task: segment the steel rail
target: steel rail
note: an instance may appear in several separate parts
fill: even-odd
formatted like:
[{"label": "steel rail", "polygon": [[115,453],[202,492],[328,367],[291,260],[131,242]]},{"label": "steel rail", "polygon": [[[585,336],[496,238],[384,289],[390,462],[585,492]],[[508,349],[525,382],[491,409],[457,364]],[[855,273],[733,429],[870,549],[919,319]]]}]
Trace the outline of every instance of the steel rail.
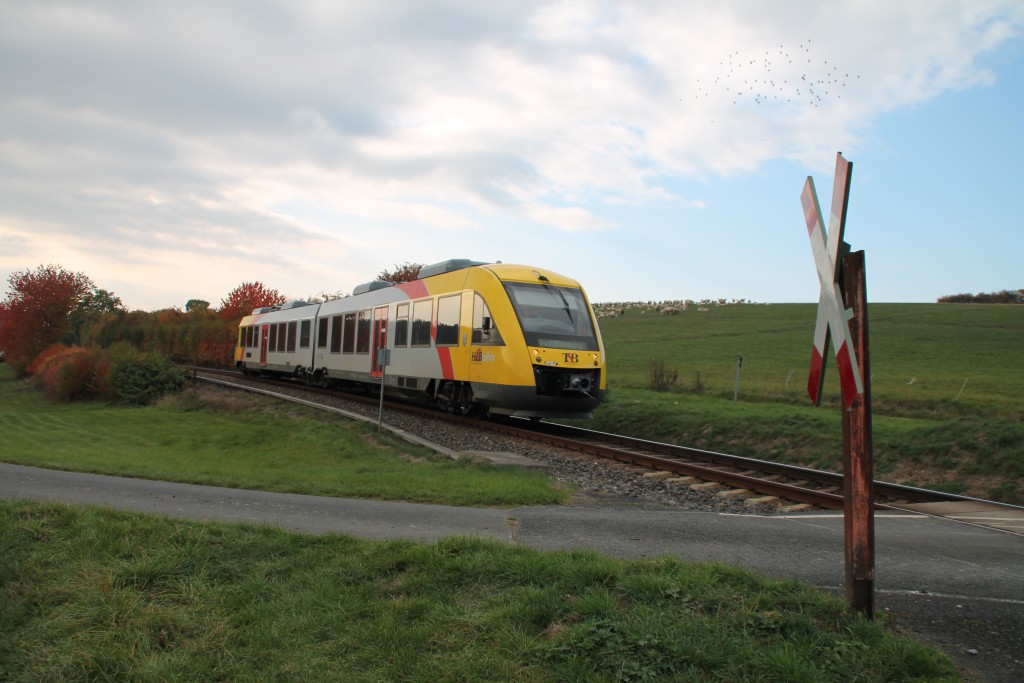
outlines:
[{"label": "steel rail", "polygon": [[[820,490],[753,476],[750,471],[789,478],[798,482],[812,482],[825,489],[842,490],[842,474],[810,468],[612,434],[567,425],[513,418],[495,417],[489,420],[479,420],[416,405],[391,401],[391,408],[490,431],[650,469],[698,479],[752,492],[827,509],[843,509],[843,496],[828,490]],[[1019,506],[896,484],[875,480],[876,509],[901,510],[899,502],[980,502],[1020,510]],[[338,392],[289,381],[245,376],[244,380],[289,385],[310,392],[336,396]],[[194,373],[203,372],[242,378],[236,371],[206,368],[189,368]],[[376,404],[377,399],[348,393],[345,398]],[[721,468],[732,468],[747,472],[731,472]]]}]

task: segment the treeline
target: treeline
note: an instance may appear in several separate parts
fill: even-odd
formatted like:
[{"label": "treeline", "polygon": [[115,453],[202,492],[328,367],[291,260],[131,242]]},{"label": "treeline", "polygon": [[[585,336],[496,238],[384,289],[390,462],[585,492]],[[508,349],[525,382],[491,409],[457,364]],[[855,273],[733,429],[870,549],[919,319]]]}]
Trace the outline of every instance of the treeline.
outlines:
[{"label": "treeline", "polygon": [[1024,304],[1024,289],[1020,289],[1015,291],[1005,290],[999,292],[972,294],[959,294],[940,297],[937,301],[939,303],[977,303],[1000,304]]},{"label": "treeline", "polygon": [[0,359],[10,364],[19,376],[33,375],[51,398],[60,399],[99,396],[120,402],[139,403],[153,399],[145,387],[157,387],[157,394],[179,386],[179,373],[170,362],[231,367],[239,320],[256,308],[284,303],[285,296],[256,282],[243,283],[230,292],[217,310],[201,299],[188,300],[184,311],[174,308],[151,312],[126,310],[118,296],[96,287],[89,277],[51,264],[34,270],[18,271],[10,275],[8,296],[0,303]]},{"label": "treeline", "polygon": [[153,312],[135,311],[116,311],[105,314],[81,334],[81,346],[106,348],[123,341],[142,351],[158,353],[177,363],[222,367],[230,367],[233,363],[234,344],[239,319],[228,319],[207,308],[197,308],[187,311],[172,308]]}]

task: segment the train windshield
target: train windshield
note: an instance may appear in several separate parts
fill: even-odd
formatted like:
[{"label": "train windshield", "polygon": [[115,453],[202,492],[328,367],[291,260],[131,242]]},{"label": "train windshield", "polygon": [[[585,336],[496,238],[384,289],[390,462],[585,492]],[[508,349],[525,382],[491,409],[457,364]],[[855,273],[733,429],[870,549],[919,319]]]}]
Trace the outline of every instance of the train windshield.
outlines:
[{"label": "train windshield", "polygon": [[531,284],[506,282],[505,286],[517,315],[529,346],[577,350],[598,350],[598,345],[588,306],[581,290],[577,288],[562,287],[548,284]]}]

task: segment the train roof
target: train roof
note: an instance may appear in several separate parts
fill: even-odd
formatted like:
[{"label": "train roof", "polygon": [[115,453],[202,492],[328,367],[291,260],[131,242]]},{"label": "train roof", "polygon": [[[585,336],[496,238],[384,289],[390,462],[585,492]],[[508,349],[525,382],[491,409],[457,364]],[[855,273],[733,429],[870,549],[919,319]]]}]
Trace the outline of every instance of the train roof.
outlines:
[{"label": "train roof", "polygon": [[489,265],[485,262],[479,262],[466,259],[450,259],[445,261],[434,264],[423,266],[419,272],[418,279],[422,279],[434,276],[448,273],[476,266]]},{"label": "train roof", "polygon": [[453,272],[473,267],[483,267],[490,271],[501,280],[525,282],[541,282],[566,286],[579,287],[579,282],[549,270],[531,266],[473,261],[468,259],[450,259],[442,262],[422,267],[417,280]]}]

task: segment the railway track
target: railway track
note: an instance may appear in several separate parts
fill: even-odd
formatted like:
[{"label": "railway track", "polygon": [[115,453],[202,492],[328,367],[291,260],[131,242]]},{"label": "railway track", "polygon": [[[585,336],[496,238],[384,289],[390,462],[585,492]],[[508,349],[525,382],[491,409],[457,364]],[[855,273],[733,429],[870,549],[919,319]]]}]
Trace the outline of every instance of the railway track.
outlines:
[{"label": "railway track", "polygon": [[[744,497],[760,503],[793,504],[828,510],[841,510],[843,506],[843,476],[837,473],[594,431],[560,424],[509,418],[478,420],[405,403],[389,402],[388,408],[456,423],[468,428],[488,430],[509,436],[610,460],[650,471],[654,477],[661,473],[671,482],[701,488],[723,487],[720,495]],[[965,523],[995,528],[1011,533],[1024,534],[1024,507],[895,484],[876,480],[874,486],[876,509],[909,512],[953,519]],[[246,388],[237,372],[190,367],[197,378],[216,376],[220,381]],[[245,383],[254,382],[337,396],[338,392],[300,385],[289,381],[245,378]],[[346,393],[346,398],[376,405],[378,398]]]},{"label": "railway track", "polygon": [[[541,423],[525,427],[547,443],[651,469],[724,486],[741,495],[748,493],[800,503],[819,508],[837,510],[843,509],[843,476],[837,473],[610,434],[564,425]],[[907,512],[951,519],[962,523],[992,528],[1024,536],[1024,507],[874,480],[875,509]]]}]

